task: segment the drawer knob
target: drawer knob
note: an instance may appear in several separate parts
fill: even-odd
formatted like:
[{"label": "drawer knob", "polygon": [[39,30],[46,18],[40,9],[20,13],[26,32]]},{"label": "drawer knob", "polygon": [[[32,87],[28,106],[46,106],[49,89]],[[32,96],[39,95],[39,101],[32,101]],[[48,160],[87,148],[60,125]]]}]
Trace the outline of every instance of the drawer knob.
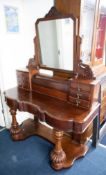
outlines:
[{"label": "drawer knob", "polygon": [[83,94],[77,93],[77,98],[79,99],[82,95]]}]

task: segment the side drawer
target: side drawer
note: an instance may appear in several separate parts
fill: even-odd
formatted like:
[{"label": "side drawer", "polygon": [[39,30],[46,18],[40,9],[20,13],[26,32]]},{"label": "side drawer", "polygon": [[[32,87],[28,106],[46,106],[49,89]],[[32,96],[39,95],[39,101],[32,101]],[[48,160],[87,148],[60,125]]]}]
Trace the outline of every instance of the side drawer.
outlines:
[{"label": "side drawer", "polygon": [[90,86],[85,84],[73,82],[71,82],[71,88],[73,88],[77,90],[78,91],[85,91],[90,92],[91,88]]}]

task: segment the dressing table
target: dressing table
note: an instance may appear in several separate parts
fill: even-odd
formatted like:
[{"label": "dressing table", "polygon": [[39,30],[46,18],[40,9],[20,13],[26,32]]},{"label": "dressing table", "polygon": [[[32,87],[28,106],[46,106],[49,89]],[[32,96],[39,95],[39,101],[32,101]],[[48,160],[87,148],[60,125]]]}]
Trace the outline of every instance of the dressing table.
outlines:
[{"label": "dressing table", "polygon": [[[91,69],[88,65],[84,64],[80,61],[79,55],[80,49],[80,39],[77,32],[77,21],[75,17],[71,15],[65,15],[61,13],[53,6],[45,17],[37,20],[36,25],[36,37],[34,38],[35,52],[36,53],[34,59],[30,59],[26,70],[17,70],[17,78],[18,86],[14,88],[10,89],[5,92],[5,96],[8,107],[9,106],[12,119],[12,123],[10,131],[11,133],[12,139],[16,141],[25,139],[30,136],[34,135],[38,135],[46,139],[54,144],[54,147],[50,154],[51,165],[54,169],[59,170],[63,168],[68,168],[72,166],[75,160],[85,155],[88,150],[88,146],[85,144],[80,144],[73,141],[69,133],[72,132],[80,134],[84,132],[89,126],[93,121],[93,128],[92,145],[96,147],[98,141],[99,135],[99,116],[100,104],[98,101],[98,96],[100,87],[98,82],[95,78],[93,73]],[[28,112],[34,115],[34,119],[28,119],[19,126],[16,116],[16,110]],[[42,73],[42,70],[49,73]]]}]

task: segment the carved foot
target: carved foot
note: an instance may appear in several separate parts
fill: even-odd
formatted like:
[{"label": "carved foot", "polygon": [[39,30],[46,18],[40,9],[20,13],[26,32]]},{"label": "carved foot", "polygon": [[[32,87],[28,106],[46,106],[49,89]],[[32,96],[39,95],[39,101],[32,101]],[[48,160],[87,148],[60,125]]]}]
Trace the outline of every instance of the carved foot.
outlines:
[{"label": "carved foot", "polygon": [[63,132],[61,131],[57,131],[55,130],[54,132],[56,141],[55,146],[52,152],[51,153],[51,158],[52,164],[51,164],[54,169],[58,170],[64,167],[64,165],[66,161],[66,155],[62,148],[61,142],[63,134]]},{"label": "carved foot", "polygon": [[19,125],[16,119],[16,111],[12,109],[10,109],[10,112],[12,116],[12,122],[10,131],[13,139],[16,140],[17,140],[18,134],[20,133],[21,129],[19,126]]}]

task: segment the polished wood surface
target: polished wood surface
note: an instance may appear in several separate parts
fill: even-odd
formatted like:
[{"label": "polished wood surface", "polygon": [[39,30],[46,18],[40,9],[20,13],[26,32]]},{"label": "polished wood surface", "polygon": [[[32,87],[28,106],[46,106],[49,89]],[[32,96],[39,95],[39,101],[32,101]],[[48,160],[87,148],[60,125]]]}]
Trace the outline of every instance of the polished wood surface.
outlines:
[{"label": "polished wood surface", "polygon": [[84,132],[84,131],[87,127],[89,125],[89,121],[92,121],[97,113],[98,113],[98,105],[100,105],[96,102],[93,104],[91,109],[89,110],[84,110],[80,108],[77,108],[69,103],[62,101],[56,99],[45,95],[33,92],[29,92],[25,90],[17,88],[13,88],[13,89],[6,91],[6,98],[8,106],[9,106],[14,109],[15,108],[21,110],[19,111],[24,111],[29,112],[33,114],[38,113],[39,117],[41,121],[44,121],[51,126],[58,129],[65,131],[73,131],[79,133]]},{"label": "polished wood surface", "polygon": [[74,15],[75,17],[79,17],[80,8],[81,2],[81,0],[76,0],[76,2],[73,0],[69,1],[71,0],[55,0],[55,5],[57,9],[63,13],[68,14],[69,14],[69,13]]},{"label": "polished wood surface", "polygon": [[[6,100],[7,104],[10,108],[10,112],[12,116],[12,122],[11,129],[10,129],[13,140],[22,140],[32,135],[36,134],[41,136],[47,139],[52,142],[53,139],[55,144],[55,145],[50,155],[51,159],[51,165],[54,169],[58,170],[63,168],[67,168],[73,165],[73,164],[76,159],[85,155],[88,149],[89,148],[85,145],[75,144],[73,141],[71,144],[70,135],[64,137],[68,139],[64,139],[63,134],[67,135],[66,134],[66,132],[68,132],[72,131],[76,133],[83,133],[92,121],[94,121],[94,126],[95,130],[93,132],[93,145],[96,146],[98,141],[99,136],[98,133],[98,126],[99,108],[100,104],[97,101],[93,103],[92,108],[88,109],[90,110],[85,110],[81,108],[75,108],[77,107],[68,102],[57,99],[56,98],[41,94],[34,91],[28,91],[22,88],[20,88],[16,87],[5,92]],[[16,110],[27,112],[34,114],[34,120],[28,120],[24,122],[20,127],[17,121],[16,114]],[[45,122],[55,129],[51,130],[46,126],[40,125],[39,121]],[[53,132],[53,134],[52,135],[49,133]]]},{"label": "polished wood surface", "polygon": [[61,12],[65,14],[73,14],[78,20],[78,30],[79,32],[80,18],[80,12],[81,4],[81,0],[75,0],[77,1],[73,0],[55,0],[55,5],[57,9]]},{"label": "polished wood surface", "polygon": [[[98,101],[98,97],[99,95],[98,90],[99,92],[99,86],[97,85],[97,81],[87,80],[83,79],[79,81],[74,79],[74,82],[72,78],[70,80],[70,77],[64,76],[64,78],[63,79],[63,74],[54,75],[53,77],[48,77],[42,76],[37,74],[33,76],[31,82],[32,90],[42,94],[46,94],[49,96],[54,97],[63,101],[67,101],[68,99],[70,102],[70,95],[75,98],[74,99],[75,103],[75,107],[77,107],[78,102],[82,101],[80,99],[89,101],[90,103],[88,104],[92,104],[92,97],[94,96],[95,100]],[[92,123],[85,131],[85,132],[79,134],[70,132],[70,137],[71,135],[73,139],[79,143],[85,143],[91,137],[92,133],[92,125],[93,127]],[[20,73],[16,75],[18,75],[22,77],[23,74],[21,74],[22,71],[25,72],[25,70],[18,70],[16,71]],[[26,68],[26,73],[29,74],[29,72]],[[102,118],[104,119],[104,113]],[[18,86],[21,87],[22,89],[22,86]]]},{"label": "polished wood surface", "polygon": [[68,83],[69,85],[67,78],[63,78],[55,76],[51,77],[46,77],[39,75],[35,76],[37,75],[33,76],[32,81],[32,90],[38,92],[43,93],[41,94],[46,94],[53,97],[57,98],[61,100],[67,101]]}]

